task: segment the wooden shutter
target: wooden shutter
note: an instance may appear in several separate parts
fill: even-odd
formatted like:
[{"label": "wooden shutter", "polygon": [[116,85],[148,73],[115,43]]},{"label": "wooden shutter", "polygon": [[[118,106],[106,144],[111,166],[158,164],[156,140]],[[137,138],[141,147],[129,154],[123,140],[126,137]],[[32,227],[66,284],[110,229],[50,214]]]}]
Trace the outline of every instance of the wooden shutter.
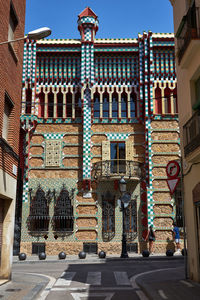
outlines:
[{"label": "wooden shutter", "polygon": [[110,141],[103,141],[102,144],[102,161],[109,160],[110,160]]},{"label": "wooden shutter", "polygon": [[133,149],[133,142],[131,140],[127,140],[126,143],[126,160],[133,160],[133,154],[134,156]]}]

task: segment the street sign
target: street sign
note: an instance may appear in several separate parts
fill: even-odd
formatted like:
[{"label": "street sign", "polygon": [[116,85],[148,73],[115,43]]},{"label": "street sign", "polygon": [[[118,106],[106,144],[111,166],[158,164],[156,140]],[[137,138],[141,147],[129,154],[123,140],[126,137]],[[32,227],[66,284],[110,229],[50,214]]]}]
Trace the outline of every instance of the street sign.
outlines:
[{"label": "street sign", "polygon": [[169,161],[166,167],[166,172],[168,177],[172,179],[173,178],[177,178],[178,174],[179,176],[180,171],[180,167],[178,162],[174,160],[170,161]]},{"label": "street sign", "polygon": [[167,183],[170,190],[170,191],[171,196],[174,192],[180,180],[180,178],[169,178],[171,179],[167,179]]}]

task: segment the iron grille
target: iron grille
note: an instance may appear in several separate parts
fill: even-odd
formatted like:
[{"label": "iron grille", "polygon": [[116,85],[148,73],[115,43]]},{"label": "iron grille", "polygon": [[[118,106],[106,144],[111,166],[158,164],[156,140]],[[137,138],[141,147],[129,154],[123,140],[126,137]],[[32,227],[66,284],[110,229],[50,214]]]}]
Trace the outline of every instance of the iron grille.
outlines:
[{"label": "iron grille", "polygon": [[73,194],[69,195],[69,193],[64,186],[63,187],[56,201],[54,208],[54,215],[52,219],[53,227],[54,231],[59,232],[72,232],[73,230],[74,217],[73,214],[73,207],[71,203],[72,201]]},{"label": "iron grille", "polygon": [[97,243],[83,243],[83,251],[87,253],[90,253],[97,254],[98,250],[98,248]]},{"label": "iron grille", "polygon": [[140,178],[141,174],[141,164],[138,162],[123,159],[119,159],[119,160],[114,159],[112,160],[100,161],[93,164],[93,168],[92,173],[93,178],[98,180],[102,178],[106,178],[118,176],[125,176],[130,177],[128,178],[135,177]]},{"label": "iron grille", "polygon": [[193,114],[193,115],[189,120],[183,127],[184,135],[184,150],[185,156],[186,156],[192,152],[197,148],[200,146],[200,112],[198,111]]},{"label": "iron grille", "polygon": [[37,254],[38,255],[40,253],[44,252],[45,254],[45,243],[32,243],[32,254]]},{"label": "iron grille", "polygon": [[48,231],[50,217],[49,216],[49,207],[47,199],[47,197],[41,187],[39,186],[36,192],[35,197],[32,198],[31,193],[32,190],[30,190],[30,213],[27,219],[27,222],[29,231],[34,232],[44,232]]},{"label": "iron grille", "polygon": [[180,24],[178,31],[176,35],[178,44],[178,56],[179,62],[180,62],[191,40],[194,39],[200,38],[199,31],[199,8],[195,6],[195,2],[189,9],[187,13],[183,18]]},{"label": "iron grille", "polygon": [[127,240],[127,241],[131,241],[136,239],[135,238],[137,237],[137,204],[136,200],[131,200],[131,201],[129,205],[125,211],[125,229]]},{"label": "iron grille", "polygon": [[109,241],[113,239],[115,235],[115,198],[108,190],[105,195],[106,196],[102,195],[102,235],[103,241]]},{"label": "iron grille", "polygon": [[138,253],[138,244],[136,243],[127,243],[127,251],[130,252]]}]

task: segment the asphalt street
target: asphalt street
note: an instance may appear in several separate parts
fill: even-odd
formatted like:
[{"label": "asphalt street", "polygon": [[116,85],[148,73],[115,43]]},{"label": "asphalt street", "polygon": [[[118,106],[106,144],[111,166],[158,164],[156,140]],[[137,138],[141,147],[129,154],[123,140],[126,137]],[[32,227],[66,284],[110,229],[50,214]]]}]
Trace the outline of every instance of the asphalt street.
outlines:
[{"label": "asphalt street", "polygon": [[[13,267],[13,283],[20,278],[24,283],[25,289],[26,285],[26,281],[37,282],[34,288],[24,297],[10,298],[12,293],[7,292],[0,287],[0,298],[5,299],[17,299],[29,300],[29,299],[52,300],[68,299],[83,300],[87,299],[94,300],[108,300],[137,299],[142,300],[149,299],[135,280],[139,274],[149,272],[162,269],[174,268],[174,270],[183,269],[183,259],[174,259],[159,260],[149,259],[117,261],[113,260],[95,260],[97,262],[86,260],[47,262],[22,263],[14,264]],[[145,281],[150,284],[149,278],[151,278],[150,274],[147,274]],[[34,290],[40,292],[40,296],[34,296]],[[154,289],[164,290],[158,286]],[[167,298],[162,298],[163,294],[159,299],[169,299]],[[156,283],[156,279],[154,281],[154,286]],[[142,279],[140,278],[140,284]]]}]

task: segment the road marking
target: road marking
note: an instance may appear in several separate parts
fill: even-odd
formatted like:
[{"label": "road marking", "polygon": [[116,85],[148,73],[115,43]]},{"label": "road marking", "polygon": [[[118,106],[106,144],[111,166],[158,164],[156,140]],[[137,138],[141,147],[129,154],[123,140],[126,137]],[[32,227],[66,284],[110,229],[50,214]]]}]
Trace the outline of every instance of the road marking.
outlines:
[{"label": "road marking", "polygon": [[76,273],[77,272],[63,272],[61,276],[61,278],[59,278],[56,282],[54,286],[69,286],[71,284],[72,280]]},{"label": "road marking", "polygon": [[159,295],[164,299],[168,299],[168,298],[165,294],[163,290],[158,290]]},{"label": "road marking", "polygon": [[144,291],[138,290],[137,289],[136,293],[138,296],[140,300],[148,300],[148,299],[144,293],[142,292]]},{"label": "road marking", "polygon": [[[155,272],[164,271],[168,271],[174,269],[176,269],[172,267],[172,268],[159,269],[157,270],[149,271],[138,274],[137,274],[134,276],[130,278],[130,281],[133,289],[138,289],[138,292],[142,292],[140,293],[140,297],[138,293],[137,293],[140,299],[141,300],[145,299],[146,296],[145,295],[138,284],[136,282],[137,278],[141,276],[146,276],[144,275],[150,274]],[[143,293],[143,297],[142,299],[142,295]],[[181,266],[180,268],[182,268]],[[148,299],[147,297],[146,299]]]},{"label": "road marking", "polygon": [[88,272],[86,283],[92,285],[101,285],[101,272]]},{"label": "road marking", "polygon": [[130,287],[130,282],[129,280],[126,272],[114,272],[115,279],[117,283],[117,285],[129,285]]},{"label": "road marking", "polygon": [[193,285],[189,282],[184,280],[180,280],[180,282],[189,287],[194,287],[194,285]]},{"label": "road marking", "polygon": [[49,281],[45,288],[40,294],[40,296],[38,296],[37,300],[45,300],[51,290],[51,289],[56,281],[56,278],[46,275],[38,273],[31,273],[17,272],[18,271],[12,273],[20,273],[30,275],[32,275],[44,277],[48,279],[49,279]]},{"label": "road marking", "polygon": [[105,297],[105,299],[103,300],[111,300],[114,295],[114,293],[93,293],[95,294],[87,293],[81,293],[83,294],[77,293],[71,293],[72,296],[74,300],[79,300],[84,297],[84,298],[88,299],[92,296],[93,297]]},{"label": "road marking", "polygon": [[76,287],[72,288],[68,287],[70,288],[58,287],[54,288],[54,286],[51,290],[51,291],[55,291],[59,292],[64,291],[88,291],[86,290],[93,291],[120,291],[120,290],[124,291],[133,290],[133,288],[131,287],[95,287],[89,286],[87,287]]}]

